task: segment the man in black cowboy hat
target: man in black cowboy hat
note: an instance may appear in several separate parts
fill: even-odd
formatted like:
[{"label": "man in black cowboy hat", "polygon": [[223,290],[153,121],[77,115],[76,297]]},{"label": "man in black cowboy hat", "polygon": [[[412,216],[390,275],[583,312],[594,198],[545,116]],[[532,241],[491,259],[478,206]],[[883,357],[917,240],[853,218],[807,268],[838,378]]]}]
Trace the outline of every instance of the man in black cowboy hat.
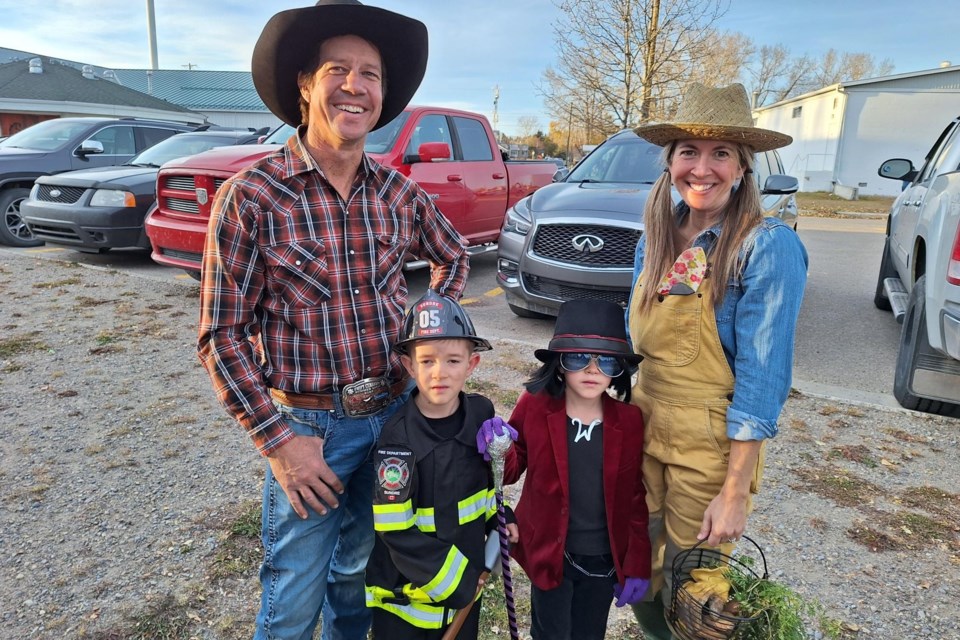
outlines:
[{"label": "man in black cowboy hat", "polygon": [[322,612],[324,638],[365,638],[371,617],[364,596],[364,569],[373,544],[372,505],[374,474],[370,454],[383,425],[409,395],[409,384],[398,355],[390,349],[399,336],[407,292],[401,267],[408,251],[432,263],[432,289],[458,299],[469,271],[464,241],[416,184],[364,154],[365,135],[399,116],[419,86],[427,64],[427,31],[420,21],[351,0],[320,0],[315,6],[279,12],[266,25],[253,51],[253,81],[264,103],[282,120],[299,128],[285,146],[227,181],[216,196],[204,253],[198,350],[222,403],[246,430],[268,463],[264,487],[262,597],[255,638],[310,639]]}]

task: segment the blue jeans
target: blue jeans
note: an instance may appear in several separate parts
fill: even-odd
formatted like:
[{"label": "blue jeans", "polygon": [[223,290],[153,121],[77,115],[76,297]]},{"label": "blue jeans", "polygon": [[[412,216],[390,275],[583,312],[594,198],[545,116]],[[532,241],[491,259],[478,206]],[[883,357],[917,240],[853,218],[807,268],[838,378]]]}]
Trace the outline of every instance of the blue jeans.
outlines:
[{"label": "blue jeans", "polygon": [[371,620],[369,609],[365,606],[364,571],[374,544],[372,501],[375,477],[372,462],[372,452],[385,423],[409,397],[409,391],[400,395],[386,408],[374,416],[352,419],[344,416],[339,406],[333,410],[306,410],[277,405],[297,434],[324,437],[324,459],[346,488],[339,497],[339,507],[321,516],[308,507],[309,517],[305,520],[297,516],[267,463],[262,508],[264,559],[260,572],[262,591],[254,640],[310,640],[322,612],[322,640],[365,640]]}]

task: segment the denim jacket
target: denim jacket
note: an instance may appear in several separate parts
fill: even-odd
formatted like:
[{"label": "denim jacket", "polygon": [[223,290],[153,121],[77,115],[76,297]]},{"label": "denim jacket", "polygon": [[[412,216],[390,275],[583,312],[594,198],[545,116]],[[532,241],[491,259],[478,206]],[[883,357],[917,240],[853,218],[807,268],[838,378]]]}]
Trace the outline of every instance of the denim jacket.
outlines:
[{"label": "denim jacket", "polygon": [[[735,379],[733,401],[727,412],[727,435],[734,440],[758,440],[773,437],[777,432],[777,420],[787,398],[791,384],[795,330],[807,275],[808,256],[795,231],[777,219],[766,217],[743,247],[747,257],[743,273],[729,281],[724,299],[715,309],[719,339]],[[700,233],[693,244],[704,248],[708,255],[721,230],[718,224]],[[640,238],[636,251],[633,282],[643,269],[646,235]],[[686,208],[680,205],[677,216],[685,216]]]}]

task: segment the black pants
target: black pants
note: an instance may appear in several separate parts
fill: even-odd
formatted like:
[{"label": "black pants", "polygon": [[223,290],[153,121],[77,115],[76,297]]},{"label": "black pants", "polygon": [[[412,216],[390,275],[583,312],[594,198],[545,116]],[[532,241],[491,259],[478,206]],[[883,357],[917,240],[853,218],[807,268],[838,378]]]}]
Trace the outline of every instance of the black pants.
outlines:
[{"label": "black pants", "polygon": [[[441,640],[446,629],[424,629],[411,625],[396,615],[376,606],[372,611],[372,628],[374,640]],[[482,599],[475,602],[462,628],[456,636],[457,640],[477,640]]]},{"label": "black pants", "polygon": [[[560,586],[551,590],[543,590],[531,586],[531,634],[534,640],[602,640],[605,635],[610,606],[613,599],[613,588],[616,583],[615,575],[608,577],[589,577],[564,558],[564,577]],[[611,556],[588,556],[570,555],[574,562],[590,574],[604,575],[612,569],[613,565]]]}]

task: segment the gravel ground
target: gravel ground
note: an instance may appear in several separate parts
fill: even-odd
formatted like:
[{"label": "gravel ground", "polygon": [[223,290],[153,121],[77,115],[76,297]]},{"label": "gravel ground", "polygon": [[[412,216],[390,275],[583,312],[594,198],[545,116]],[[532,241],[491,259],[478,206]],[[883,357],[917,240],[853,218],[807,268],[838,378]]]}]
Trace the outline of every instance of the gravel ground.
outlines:
[{"label": "gravel ground", "polygon": [[[0,638],[194,638],[226,640],[249,637],[258,602],[255,568],[260,553],[248,527],[257,505],[263,468],[247,439],[218,406],[193,350],[197,297],[196,283],[160,283],[113,272],[0,251],[0,407],[4,435],[0,449],[0,507]],[[837,637],[885,640],[960,639],[960,467],[955,462],[960,434],[960,421],[796,394],[789,401],[781,422],[781,435],[769,445],[764,486],[747,534],[762,544],[773,578],[820,602],[837,624]],[[530,346],[497,340],[471,384],[492,397],[504,415],[533,359]],[[608,637],[638,638],[628,613],[615,609]]]}]

